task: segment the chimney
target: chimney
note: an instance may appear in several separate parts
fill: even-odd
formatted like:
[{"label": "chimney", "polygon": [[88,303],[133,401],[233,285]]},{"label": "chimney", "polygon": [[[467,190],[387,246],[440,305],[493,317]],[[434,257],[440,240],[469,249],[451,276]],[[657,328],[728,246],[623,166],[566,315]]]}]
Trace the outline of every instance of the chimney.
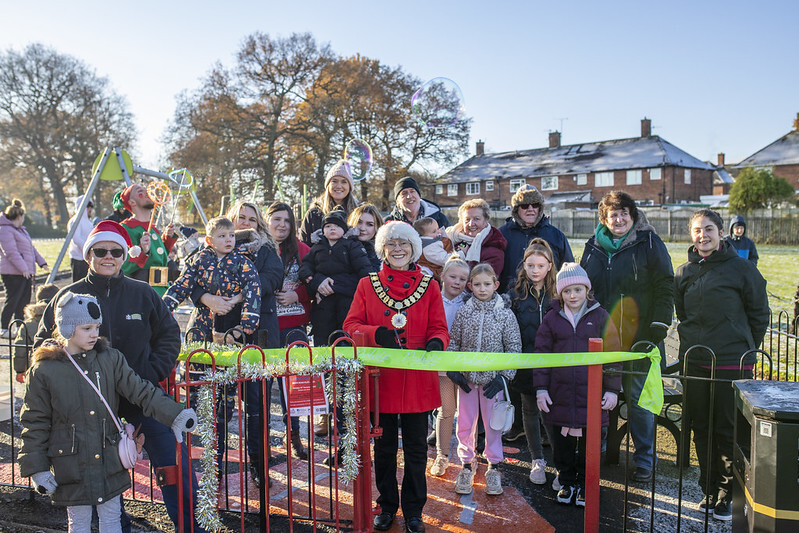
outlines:
[{"label": "chimney", "polygon": [[484,149],[485,145],[484,141],[480,140],[479,139],[476,143],[476,156],[480,156],[484,155]]},{"label": "chimney", "polygon": [[797,117],[794,122],[794,131],[799,131],[799,113],[797,113]]},{"label": "chimney", "polygon": [[723,167],[725,164],[725,153],[718,153],[717,156],[717,166]]},{"label": "chimney", "polygon": [[641,137],[646,138],[651,136],[651,120],[645,117],[641,121]]},{"label": "chimney", "polygon": [[549,148],[555,148],[560,147],[561,143],[561,133],[558,131],[553,131],[549,133]]}]

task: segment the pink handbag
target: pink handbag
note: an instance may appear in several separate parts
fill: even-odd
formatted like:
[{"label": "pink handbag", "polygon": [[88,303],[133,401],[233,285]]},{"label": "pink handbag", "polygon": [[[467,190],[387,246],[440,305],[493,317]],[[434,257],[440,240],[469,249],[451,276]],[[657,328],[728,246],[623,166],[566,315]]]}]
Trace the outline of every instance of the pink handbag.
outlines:
[{"label": "pink handbag", "polygon": [[118,445],[118,451],[121,462],[124,468],[129,469],[134,468],[137,461],[142,459],[143,455],[141,451],[144,443],[144,435],[137,433],[132,424],[125,423],[123,428],[121,423],[114,414],[98,387],[93,383],[77,364],[69,353],[65,351],[66,355],[81,375],[98,395],[108,411],[113,421],[120,433],[120,439]]}]

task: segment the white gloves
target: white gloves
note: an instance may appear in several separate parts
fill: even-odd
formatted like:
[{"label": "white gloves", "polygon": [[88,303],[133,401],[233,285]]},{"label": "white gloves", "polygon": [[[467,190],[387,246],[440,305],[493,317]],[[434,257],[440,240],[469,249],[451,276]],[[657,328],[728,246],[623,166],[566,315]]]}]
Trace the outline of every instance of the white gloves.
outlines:
[{"label": "white gloves", "polygon": [[183,432],[192,432],[196,431],[198,425],[198,421],[196,413],[194,409],[188,408],[190,409],[185,409],[179,413],[172,423],[171,428],[175,436],[178,443],[183,443]]},{"label": "white gloves", "polygon": [[605,392],[603,396],[601,405],[603,410],[609,411],[615,408],[618,402],[618,397],[616,393],[610,392]]},{"label": "white gloves", "polygon": [[48,470],[35,473],[31,475],[31,479],[34,484],[36,491],[41,494],[49,495],[54,493],[58,485],[51,471]]},{"label": "white gloves", "polygon": [[537,405],[539,410],[542,412],[548,413],[550,412],[549,405],[552,405],[552,400],[547,390],[539,390],[536,394]]}]

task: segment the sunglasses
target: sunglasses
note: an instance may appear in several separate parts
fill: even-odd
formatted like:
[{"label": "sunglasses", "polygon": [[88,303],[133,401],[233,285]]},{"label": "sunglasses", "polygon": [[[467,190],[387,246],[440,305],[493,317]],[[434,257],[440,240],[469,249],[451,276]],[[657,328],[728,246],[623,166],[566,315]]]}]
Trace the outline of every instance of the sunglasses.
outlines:
[{"label": "sunglasses", "polygon": [[519,204],[519,206],[520,208],[525,210],[531,207],[535,208],[539,208],[542,206],[539,204],[535,204],[521,203],[523,204]]},{"label": "sunglasses", "polygon": [[92,251],[97,258],[101,258],[105,257],[109,252],[113,258],[118,258],[122,257],[124,253],[124,249],[114,249],[96,248],[92,248]]}]

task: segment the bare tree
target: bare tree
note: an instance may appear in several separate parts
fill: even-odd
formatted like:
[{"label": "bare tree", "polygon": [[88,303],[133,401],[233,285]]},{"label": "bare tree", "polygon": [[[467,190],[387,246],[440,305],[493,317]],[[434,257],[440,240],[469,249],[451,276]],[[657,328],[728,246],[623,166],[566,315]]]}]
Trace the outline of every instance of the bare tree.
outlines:
[{"label": "bare tree", "polygon": [[[0,163],[6,167],[24,167],[32,175],[41,195],[48,224],[53,224],[53,212],[57,213],[60,224],[65,224],[69,218],[66,197],[82,192],[88,184],[93,162],[105,146],[111,144],[129,148],[135,137],[135,128],[125,100],[114,92],[106,78],[101,77],[79,60],[39,44],[31,44],[21,52],[10,50],[0,56]],[[50,205],[51,198],[55,200],[55,206]]]}]

